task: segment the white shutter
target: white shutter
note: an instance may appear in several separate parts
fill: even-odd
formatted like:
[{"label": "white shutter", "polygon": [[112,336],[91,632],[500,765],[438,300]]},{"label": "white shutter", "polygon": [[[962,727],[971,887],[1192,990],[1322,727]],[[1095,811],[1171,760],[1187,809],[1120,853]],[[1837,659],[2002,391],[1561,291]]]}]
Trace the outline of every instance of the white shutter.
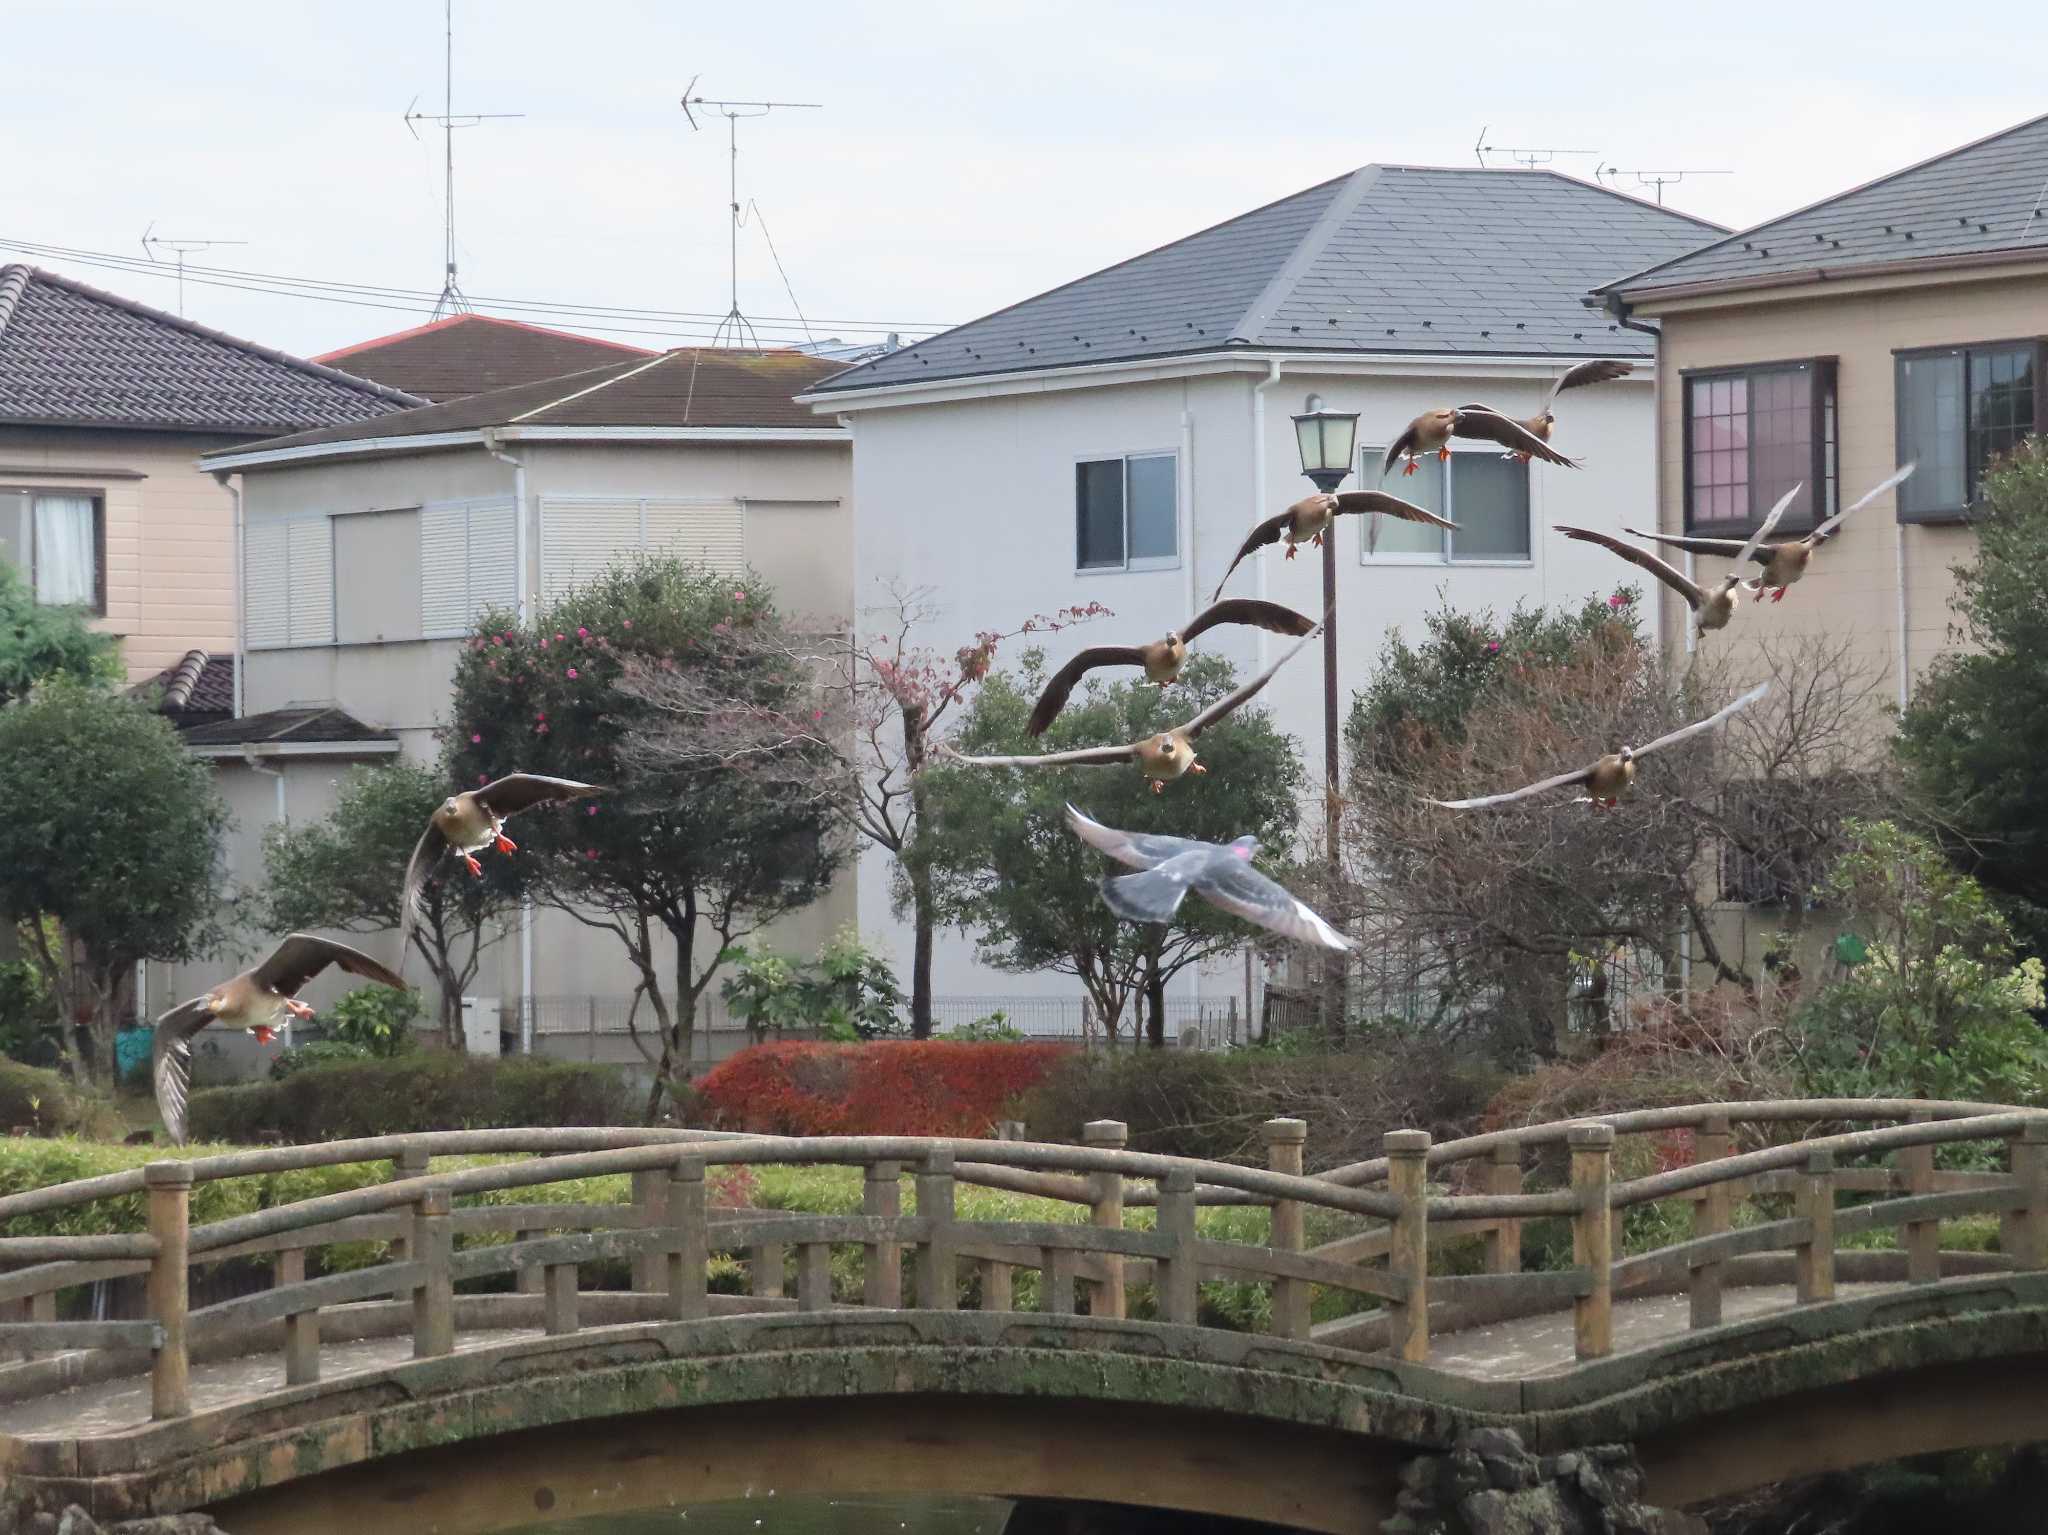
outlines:
[{"label": "white shutter", "polygon": [[287,614],[287,524],[277,521],[260,522],[250,521],[244,529],[244,642],[250,649],[281,646],[290,642]]},{"label": "white shutter", "polygon": [[485,607],[515,608],[518,598],[516,506],[510,499],[473,503],[468,510],[468,608],[464,621],[465,628]]},{"label": "white shutter", "polygon": [[743,511],[736,501],[697,501],[648,499],[645,503],[646,549],[652,554],[671,557],[724,574],[737,575],[744,571],[746,561]]},{"label": "white shutter", "polygon": [[469,627],[471,612],[468,599],[468,515],[464,503],[431,503],[422,507],[420,516],[421,634],[428,638],[462,635]]},{"label": "white shutter", "polygon": [[285,524],[287,536],[289,642],[295,645],[333,644],[333,586],[331,521],[325,515],[291,520]]},{"label": "white shutter", "polygon": [[543,588],[548,598],[558,598],[641,547],[641,504],[637,498],[543,498],[541,505]]}]

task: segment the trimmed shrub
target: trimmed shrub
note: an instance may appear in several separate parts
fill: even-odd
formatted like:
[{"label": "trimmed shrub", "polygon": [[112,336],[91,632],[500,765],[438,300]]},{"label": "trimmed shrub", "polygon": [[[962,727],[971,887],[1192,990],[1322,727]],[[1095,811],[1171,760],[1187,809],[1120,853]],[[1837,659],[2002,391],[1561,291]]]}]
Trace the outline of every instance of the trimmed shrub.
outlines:
[{"label": "trimmed shrub", "polygon": [[0,1059],[0,1135],[21,1131],[40,1136],[61,1135],[118,1139],[124,1127],[111,1101],[78,1087],[59,1073]]},{"label": "trimmed shrub", "polygon": [[988,1133],[1007,1106],[1039,1084],[1072,1050],[1060,1045],[962,1042],[935,1040],[845,1044],[790,1042],[759,1045],[742,1050],[697,1082],[697,1113],[719,1126],[756,1132],[801,1135],[868,1134],[980,1136]]},{"label": "trimmed shrub", "polygon": [[430,1130],[535,1126],[620,1125],[639,1123],[636,1096],[615,1068],[529,1057],[498,1059],[421,1053],[401,1058],[338,1062],[304,1067],[280,1081],[207,1090],[193,1095],[189,1114],[194,1139],[249,1141],[266,1134],[303,1142]]}]

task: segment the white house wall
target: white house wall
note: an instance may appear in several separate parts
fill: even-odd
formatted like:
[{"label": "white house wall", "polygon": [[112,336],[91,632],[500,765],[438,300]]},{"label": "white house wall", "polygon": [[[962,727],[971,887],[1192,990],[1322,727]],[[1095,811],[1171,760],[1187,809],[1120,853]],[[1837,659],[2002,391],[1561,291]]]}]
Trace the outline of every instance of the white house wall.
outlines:
[{"label": "white house wall", "polygon": [[[907,406],[845,409],[855,428],[856,592],[864,627],[885,624],[895,608],[890,592],[928,589],[922,642],[945,655],[983,629],[1008,629],[1032,614],[1099,600],[1117,616],[1041,640],[1053,665],[1083,645],[1158,636],[1201,609],[1251,525],[1313,489],[1301,477],[1291,417],[1315,391],[1330,409],[1360,412],[1359,444],[1384,444],[1425,408],[1480,399],[1519,416],[1540,410],[1548,382],[1536,378],[1341,376],[1288,367],[1265,395],[1264,477],[1254,494],[1253,388],[1267,371],[1248,372]],[[1531,474],[1532,559],[1509,566],[1361,564],[1361,521],[1339,524],[1340,707],[1366,682],[1390,631],[1416,635],[1441,598],[1464,610],[1568,602],[1641,578],[1607,553],[1548,532],[1556,520],[1612,531],[1654,509],[1652,392],[1647,378],[1566,395],[1556,443],[1586,463],[1582,471],[1536,464]],[[1180,525],[1194,534],[1175,569],[1080,574],[1075,568],[1075,461],[1149,452],[1182,452]],[[1283,670],[1261,700],[1300,744],[1319,804],[1322,761],[1322,671],[1319,645]],[[934,982],[938,996],[1072,996],[1075,983],[1060,976],[1009,976],[976,963],[971,941],[950,932],[938,943]],[[1225,595],[1263,595],[1314,615],[1321,610],[1320,559],[1312,549],[1290,563],[1272,548],[1249,558],[1232,577]],[[864,935],[885,935],[900,967],[909,959],[909,928],[889,914],[888,859],[874,854],[863,859],[859,909]],[[1229,656],[1244,675],[1283,641],[1234,629],[1213,632],[1200,647]],[[1206,978],[1212,996],[1243,991],[1241,961]],[[1167,792],[1198,795],[1203,784],[1189,780]]]}]

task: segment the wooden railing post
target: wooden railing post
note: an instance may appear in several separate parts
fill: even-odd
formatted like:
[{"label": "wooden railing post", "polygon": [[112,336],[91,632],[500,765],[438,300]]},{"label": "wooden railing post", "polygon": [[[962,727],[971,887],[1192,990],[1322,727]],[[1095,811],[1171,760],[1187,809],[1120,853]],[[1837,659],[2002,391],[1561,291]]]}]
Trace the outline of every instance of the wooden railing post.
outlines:
[{"label": "wooden railing post", "polygon": [[1199,1267],[1195,1252],[1196,1230],[1195,1182],[1191,1170],[1174,1167],[1158,1184],[1156,1230],[1171,1243],[1168,1254],[1157,1260],[1155,1285],[1157,1307],[1161,1321],[1190,1326],[1197,1320]]},{"label": "wooden railing post", "polygon": [[927,1225],[927,1235],[918,1248],[915,1269],[917,1306],[923,1309],[950,1311],[958,1309],[955,1214],[954,1158],[950,1147],[937,1147],[927,1152],[915,1177],[917,1214]]},{"label": "wooden railing post", "polygon": [[976,1259],[980,1296],[980,1309],[986,1312],[1013,1310],[1013,1280],[1012,1265],[992,1259]]},{"label": "wooden railing post", "polygon": [[[1722,1294],[1726,1265],[1724,1259],[1696,1263],[1691,1269],[1689,1282],[1690,1326],[1696,1329],[1717,1326],[1722,1322]],[[1731,1229],[1730,1184],[1719,1181],[1700,1190],[1692,1212],[1692,1235],[1697,1238],[1723,1234]],[[1705,1116],[1694,1136],[1695,1161],[1700,1163],[1721,1159],[1733,1154],[1733,1139],[1730,1119],[1725,1113]]]},{"label": "wooden railing post", "polygon": [[[284,1320],[286,1385],[315,1384],[320,1379],[320,1325],[317,1307],[301,1312],[289,1313]],[[307,1250],[295,1247],[281,1249],[276,1253],[273,1266],[273,1288],[282,1288],[304,1282]]]},{"label": "wooden railing post", "polygon": [[[900,1244],[893,1242],[876,1242],[863,1245],[863,1303],[870,1307],[894,1309],[901,1306],[902,1281]],[[894,1219],[901,1215],[900,1163],[893,1161],[880,1161],[864,1169],[863,1212],[870,1217]]]},{"label": "wooden railing post", "polygon": [[[405,1147],[392,1160],[391,1181],[395,1182],[423,1176],[428,1172],[430,1159],[425,1152],[411,1147]],[[392,1238],[389,1244],[389,1259],[394,1262],[407,1261],[412,1254],[407,1234],[401,1229],[400,1234]]]},{"label": "wooden railing post", "polygon": [[[633,1200],[640,1230],[656,1230],[666,1226],[665,1206],[670,1174],[667,1169],[657,1167],[634,1170],[631,1183]],[[653,1293],[662,1287],[665,1276],[665,1261],[660,1253],[644,1253],[631,1260],[631,1287],[637,1293]]]},{"label": "wooden railing post", "polygon": [[573,1334],[578,1331],[580,1323],[579,1309],[578,1268],[574,1262],[545,1264],[544,1268],[543,1317],[545,1333],[552,1336]]},{"label": "wooden railing post", "polygon": [[152,1418],[159,1420],[188,1416],[191,1412],[188,1344],[189,1278],[189,1196],[195,1178],[190,1164],[178,1161],[149,1162],[143,1170],[148,1197],[148,1231],[157,1244],[148,1280],[149,1315],[161,1330],[152,1369]]},{"label": "wooden railing post", "polygon": [[[1271,1331],[1282,1338],[1305,1339],[1310,1335],[1310,1290],[1306,1281],[1278,1277],[1272,1282]],[[1261,1133],[1267,1152],[1269,1170],[1299,1177],[1303,1173],[1306,1122],[1292,1118],[1273,1118],[1261,1124]],[[1272,1206],[1269,1245],[1276,1251],[1298,1253],[1305,1247],[1305,1208],[1297,1200],[1275,1200]]]},{"label": "wooden railing post", "polygon": [[[1915,1221],[1902,1224],[1900,1242],[1907,1255],[1907,1279],[1910,1284],[1930,1283],[1939,1280],[1939,1222]],[[1935,1188],[1934,1148],[1931,1143],[1901,1148],[1899,1165],[1905,1179],[1907,1194],[1931,1194]],[[1916,1110],[1908,1116],[1908,1124],[1926,1124],[1931,1122],[1931,1113]]]},{"label": "wooden railing post", "polygon": [[1571,1163],[1571,1184],[1581,1200],[1574,1221],[1574,1262],[1590,1270],[1590,1290],[1574,1302],[1575,1353],[1580,1360],[1606,1357],[1612,1349],[1612,1223],[1609,1197],[1614,1129],[1608,1124],[1592,1123],[1571,1126],[1566,1133]]},{"label": "wooden railing post", "polygon": [[[1128,1314],[1123,1255],[1106,1253],[1099,1258],[1100,1276],[1089,1281],[1090,1311],[1091,1316],[1121,1319]],[[1121,1172],[1097,1172],[1089,1175],[1091,1198],[1091,1222],[1096,1228],[1122,1230],[1124,1222],[1124,1181]],[[1122,1150],[1128,1142],[1128,1125],[1116,1120],[1097,1120],[1083,1125],[1083,1144],[1092,1148]]]},{"label": "wooden railing post", "polygon": [[1388,1266],[1390,1276],[1404,1283],[1404,1298],[1386,1304],[1389,1321],[1388,1349],[1399,1358],[1415,1362],[1426,1360],[1429,1351],[1428,1302],[1427,1157],[1431,1134],[1418,1130],[1398,1130],[1385,1133],[1382,1144],[1388,1163],[1388,1190],[1401,1204],[1392,1221]]},{"label": "wooden railing post", "polygon": [[453,1317],[451,1202],[447,1190],[435,1188],[423,1192],[413,1205],[409,1248],[413,1260],[424,1264],[427,1271],[414,1295],[414,1358],[438,1357],[453,1352],[454,1328]]},{"label": "wooden railing post", "polygon": [[1076,1273],[1082,1254],[1067,1248],[1050,1248],[1043,1251],[1040,1294],[1040,1311],[1052,1315],[1074,1315],[1076,1311],[1075,1285]]},{"label": "wooden railing post", "polygon": [[[543,1276],[539,1267],[527,1263],[514,1271],[515,1294],[540,1294],[543,1289]],[[522,1243],[536,1239],[545,1233],[535,1230],[519,1230],[514,1233],[514,1243]]]},{"label": "wooden railing post", "polygon": [[[1484,1270],[1491,1274],[1519,1273],[1521,1266],[1521,1221],[1503,1218],[1483,1234]],[[1485,1192],[1495,1195],[1520,1195],[1523,1191],[1523,1173],[1521,1165],[1521,1147],[1517,1142],[1495,1146],[1486,1166]]]},{"label": "wooden railing post", "polygon": [[1832,1300],[1835,1296],[1834,1159],[1830,1150],[1811,1151],[1796,1186],[1795,1216],[1810,1223],[1808,1239],[1795,1247],[1796,1299],[1802,1305]]},{"label": "wooden railing post", "polygon": [[667,1317],[673,1320],[693,1320],[707,1316],[708,1210],[704,1159],[688,1155],[678,1157],[668,1170],[665,1216],[675,1246],[664,1255]]},{"label": "wooden railing post", "polygon": [[2020,1270],[2048,1269],[2048,1118],[2029,1121],[2010,1142],[2011,1175],[2022,1195],[2022,1203],[2013,1211],[2007,1225],[2007,1247]]},{"label": "wooden railing post", "polygon": [[797,1248],[797,1271],[798,1309],[807,1313],[830,1309],[832,1304],[829,1244],[822,1242],[801,1242]]}]

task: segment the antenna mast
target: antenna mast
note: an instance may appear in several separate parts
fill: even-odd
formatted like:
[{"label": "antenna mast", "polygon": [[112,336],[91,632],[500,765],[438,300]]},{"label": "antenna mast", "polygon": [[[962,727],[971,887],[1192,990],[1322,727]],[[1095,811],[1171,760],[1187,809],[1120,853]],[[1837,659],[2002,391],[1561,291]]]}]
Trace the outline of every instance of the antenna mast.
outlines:
[{"label": "antenna mast", "polygon": [[708,107],[727,119],[729,134],[729,248],[730,308],[713,332],[711,345],[743,346],[751,336],[754,349],[760,350],[758,335],[740,311],[737,293],[737,238],[742,222],[741,205],[737,196],[737,151],[736,126],[738,119],[763,117],[775,109],[821,109],[823,104],[774,101],[739,101],[708,99],[692,94],[698,77],[693,77],[680,102],[693,132],[700,128],[691,107]]},{"label": "antenna mast", "polygon": [[430,318],[437,320],[448,314],[469,312],[470,306],[459,287],[457,273],[453,155],[453,134],[456,129],[476,126],[485,120],[524,117],[524,113],[479,113],[455,114],[452,102],[453,0],[444,0],[445,30],[444,81],[444,113],[430,114],[417,111],[417,95],[403,118],[417,139],[416,122],[440,123],[444,133],[444,286]]},{"label": "antenna mast", "polygon": [[1595,179],[1620,177],[1624,175],[1633,175],[1638,185],[1655,187],[1657,205],[1663,206],[1663,190],[1665,186],[1680,183],[1689,175],[1725,175],[1733,173],[1729,170],[1692,168],[1660,171],[1650,170],[1630,171],[1611,166],[1596,168]]},{"label": "antenna mast", "polygon": [[153,236],[154,220],[142,236],[141,242],[150,260],[156,261],[158,248],[173,252],[176,259],[177,281],[177,315],[184,318],[184,271],[186,254],[219,246],[244,245],[249,242],[238,240],[195,239],[175,239]]},{"label": "antenna mast", "polygon": [[1555,147],[1537,148],[1515,148],[1485,143],[1488,125],[1483,125],[1473,147],[1475,158],[1480,166],[1486,167],[1488,154],[1504,155],[1526,168],[1533,169],[1550,162],[1558,155],[1582,156],[1597,155],[1599,151],[1581,150]]}]

